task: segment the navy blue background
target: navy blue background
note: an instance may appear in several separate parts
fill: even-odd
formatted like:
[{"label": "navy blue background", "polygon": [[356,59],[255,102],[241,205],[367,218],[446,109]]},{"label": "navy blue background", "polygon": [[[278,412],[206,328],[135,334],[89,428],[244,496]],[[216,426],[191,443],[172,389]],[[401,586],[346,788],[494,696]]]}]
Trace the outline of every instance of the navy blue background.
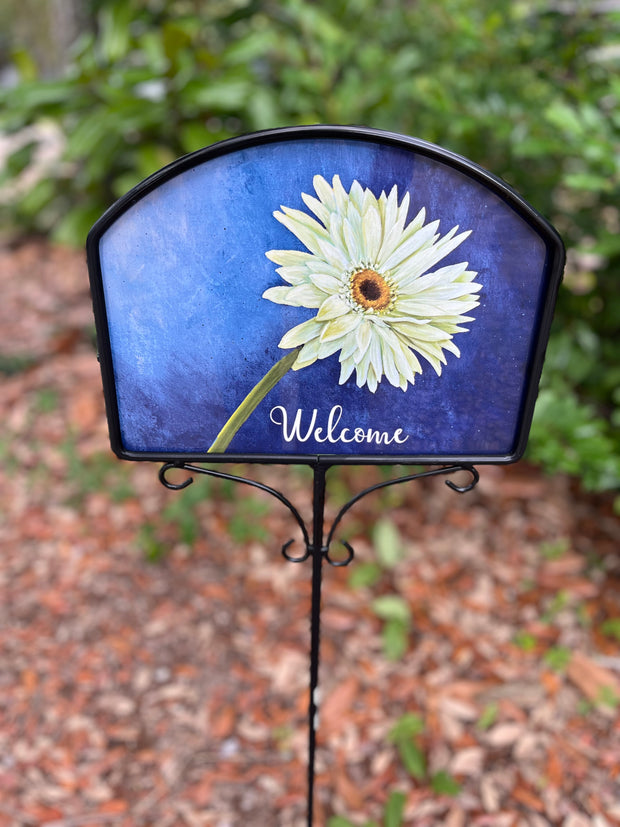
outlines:
[{"label": "navy blue background", "polygon": [[[284,284],[264,252],[273,249],[306,249],[272,214],[282,205],[306,211],[300,193],[314,194],[312,176],[339,174],[347,192],[355,178],[377,196],[397,184],[399,201],[410,191],[410,221],[424,205],[428,222],[439,218],[442,237],[456,224],[472,235],[437,266],[466,260],[483,286],[468,332],[454,335],[461,359],[449,353],[441,377],[421,358],[423,372],[406,392],[391,386],[384,377],[375,394],[355,385],[355,372],[346,385],[339,385],[338,353],[299,371],[289,371],[238,432],[226,453],[266,455],[348,453],[414,456],[502,456],[514,451],[546,284],[546,246],[538,232],[508,202],[476,180],[440,160],[380,142],[326,138],[288,141],[252,146],[208,160],[163,183],[121,214],[101,236],[99,251],[123,446],[129,452],[204,454],[243,398],[285,353],[277,345],[284,333],[317,311],[278,305],[261,297],[267,287]],[[400,427],[409,438],[405,443],[372,448],[354,443],[283,442],[282,430],[270,421],[269,412],[276,404],[286,407],[290,420],[301,407],[306,424],[318,408],[317,425],[325,425],[331,407],[339,404],[343,410],[339,427],[362,427],[391,432]]]}]

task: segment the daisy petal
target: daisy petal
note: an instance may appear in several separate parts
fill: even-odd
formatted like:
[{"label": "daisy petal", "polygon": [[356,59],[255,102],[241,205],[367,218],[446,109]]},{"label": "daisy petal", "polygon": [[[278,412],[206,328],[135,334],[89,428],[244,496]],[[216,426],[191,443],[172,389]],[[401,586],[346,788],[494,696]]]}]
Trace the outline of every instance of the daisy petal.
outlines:
[{"label": "daisy petal", "polygon": [[302,193],[302,199],[306,205],[326,227],[329,225],[330,211],[321,201],[309,195]]},{"label": "daisy petal", "polygon": [[300,351],[294,364],[293,369],[298,370],[304,367],[306,367],[314,363],[319,357],[318,353],[319,351],[319,339],[314,339],[303,346]]},{"label": "daisy petal", "polygon": [[339,175],[334,175],[332,181],[333,195],[335,202],[335,210],[339,212],[343,215],[345,215],[349,201],[349,197],[342,185]]},{"label": "daisy petal", "polygon": [[323,325],[314,319],[310,319],[300,324],[288,331],[279,343],[279,347],[285,349],[294,348],[306,343],[319,336]]},{"label": "daisy petal", "polygon": [[290,284],[295,285],[308,282],[308,271],[306,267],[302,265],[294,265],[292,266],[285,266],[277,268],[276,271],[282,278]]},{"label": "daisy petal", "polygon": [[323,273],[311,273],[309,277],[312,283],[318,288],[326,293],[333,294],[339,291],[341,286],[341,280],[331,275]]},{"label": "daisy petal", "polygon": [[332,189],[326,180],[321,175],[315,175],[313,179],[313,185],[320,200],[331,212],[337,209],[337,203]]},{"label": "daisy petal", "polygon": [[355,362],[350,357],[349,359],[341,360],[341,369],[339,381],[339,384],[343,384],[349,379],[355,368]]},{"label": "daisy petal", "polygon": [[356,333],[356,337],[357,351],[360,357],[365,354],[369,346],[373,336],[372,324],[367,321],[363,321],[359,326]]},{"label": "daisy petal", "polygon": [[379,210],[375,203],[369,204],[364,213],[362,229],[363,235],[363,257],[370,261],[375,261],[381,245],[382,239],[382,224]]},{"label": "daisy petal", "polygon": [[[309,226],[308,223],[297,220],[294,215],[276,212],[273,216],[288,229],[315,255],[320,255],[321,251],[319,245],[319,240],[325,240],[326,236],[324,228],[317,222],[307,216],[308,222],[312,222],[315,226]],[[306,214],[299,213],[301,216]],[[294,213],[300,211],[291,211]]]},{"label": "daisy petal", "polygon": [[348,305],[341,299],[339,295],[332,295],[323,301],[317,314],[316,319],[322,322],[341,317],[350,312]]},{"label": "daisy petal", "polygon": [[359,325],[360,321],[358,314],[352,313],[333,319],[325,324],[321,330],[320,337],[323,342],[342,337],[353,330]]},{"label": "daisy petal", "polygon": [[355,262],[360,262],[364,248],[364,243],[362,237],[358,236],[352,226],[351,222],[347,219],[343,223],[343,235],[350,261]]},{"label": "daisy petal", "polygon": [[407,241],[398,245],[388,259],[382,263],[382,267],[387,270],[393,269],[426,245],[430,245],[434,238],[439,221],[433,222],[412,235]]},{"label": "daisy petal", "polygon": [[267,289],[261,296],[275,303],[288,305],[292,303],[288,299],[290,292],[293,288],[284,286],[275,286]]},{"label": "daisy petal", "polygon": [[290,288],[286,303],[294,306],[312,308],[319,308],[324,300],[324,293],[311,284],[302,284]]},{"label": "daisy petal", "polygon": [[313,260],[314,256],[307,252],[295,250],[271,250],[265,253],[266,257],[277,264],[286,266],[291,265],[299,265],[297,264],[308,262]]}]

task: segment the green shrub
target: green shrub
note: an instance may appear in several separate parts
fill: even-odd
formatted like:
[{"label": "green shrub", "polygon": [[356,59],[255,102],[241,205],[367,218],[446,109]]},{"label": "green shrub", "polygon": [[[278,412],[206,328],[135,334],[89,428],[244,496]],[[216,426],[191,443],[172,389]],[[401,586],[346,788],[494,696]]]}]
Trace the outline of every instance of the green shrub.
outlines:
[{"label": "green shrub", "polygon": [[[568,11],[545,0],[407,0],[216,0],[205,5],[186,0],[93,0],[90,23],[75,43],[64,75],[46,80],[37,77],[34,59],[8,39],[20,83],[0,92],[0,132],[16,139],[0,185],[3,223],[28,231],[44,232],[61,241],[82,244],[94,219],[133,185],[174,158],[231,135],[266,128],[315,122],[360,123],[428,139],[475,161],[505,179],[557,226],[569,250],[569,263],[561,292],[529,456],[551,470],[578,474],[591,489],[616,488],[620,483],[620,359],[618,270],[620,263],[619,171],[620,87],[618,44],[620,14],[596,4],[577,4]],[[37,183],[15,189],[26,171],[42,163],[37,153],[42,141],[57,148],[54,162],[45,167]]]}]

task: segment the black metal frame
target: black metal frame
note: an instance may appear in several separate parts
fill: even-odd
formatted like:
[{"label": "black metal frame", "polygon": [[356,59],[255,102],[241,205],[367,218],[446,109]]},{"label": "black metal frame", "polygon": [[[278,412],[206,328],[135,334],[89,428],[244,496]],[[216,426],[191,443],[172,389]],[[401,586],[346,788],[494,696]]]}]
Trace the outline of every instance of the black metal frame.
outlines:
[{"label": "black metal frame", "polygon": [[[463,157],[428,142],[394,133],[362,127],[320,125],[285,128],[265,131],[226,140],[184,156],[148,177],[110,207],[91,229],[86,245],[94,312],[96,322],[99,354],[112,450],[121,458],[135,461],[228,463],[233,462],[293,464],[340,464],[427,465],[460,463],[467,464],[504,464],[514,462],[521,457],[526,447],[556,299],[564,268],[565,254],[562,241],[555,229],[517,193],[506,183],[483,168]],[[282,455],[270,454],[137,452],[126,450],[122,440],[99,252],[99,243],[103,234],[121,215],[149,193],[181,173],[217,157],[257,145],[310,139],[332,139],[369,141],[412,151],[439,161],[458,170],[482,184],[509,204],[544,240],[547,252],[547,286],[545,300],[541,310],[533,351],[527,371],[529,383],[524,394],[514,447],[510,453],[501,455],[368,455],[310,454]]]},{"label": "black metal frame", "polygon": [[[466,485],[459,485],[451,480],[445,480],[446,484],[457,493],[465,493],[472,490],[478,483],[479,477],[477,469],[471,464],[462,463],[439,467],[383,481],[361,491],[340,508],[325,538],[324,519],[327,471],[336,463],[317,462],[313,464],[313,509],[312,530],[310,534],[299,511],[280,491],[257,481],[244,477],[184,462],[168,462],[161,467],[159,473],[160,482],[167,488],[173,490],[182,490],[193,482],[192,474],[201,474],[252,486],[269,494],[286,506],[296,521],[302,534],[305,550],[303,554],[295,556],[288,552],[294,540],[287,541],[280,550],[288,562],[301,563],[310,558],[312,563],[310,630],[310,667],[308,712],[307,827],[312,827],[314,818],[314,791],[316,744],[319,709],[318,686],[319,682],[321,602],[323,561],[334,567],[347,566],[354,558],[354,548],[346,541],[341,541],[347,552],[346,557],[336,560],[330,557],[330,547],[342,518],[356,503],[366,496],[386,487],[440,475],[451,475],[458,472],[466,472],[472,477]],[[168,479],[168,473],[176,469],[186,470],[190,475],[183,481],[177,484]]]}]

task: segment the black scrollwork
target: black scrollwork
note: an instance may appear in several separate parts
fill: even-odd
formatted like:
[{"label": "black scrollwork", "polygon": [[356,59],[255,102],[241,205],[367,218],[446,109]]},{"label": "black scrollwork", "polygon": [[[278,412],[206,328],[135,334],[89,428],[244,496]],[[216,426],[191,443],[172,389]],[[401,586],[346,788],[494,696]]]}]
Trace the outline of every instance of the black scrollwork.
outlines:
[{"label": "black scrollwork", "polygon": [[354,549],[347,541],[341,540],[340,543],[348,553],[341,559],[330,556],[330,545],[328,544],[323,547],[322,552],[327,562],[333,567],[344,567],[349,565],[354,558]]},{"label": "black scrollwork", "polygon": [[167,488],[173,490],[181,490],[193,483],[193,476],[189,477],[181,483],[173,483],[167,478],[167,474],[173,469],[181,469],[193,473],[205,475],[240,483],[251,486],[268,493],[274,497],[287,507],[295,519],[302,533],[306,550],[303,555],[295,556],[289,554],[288,549],[295,541],[291,539],[282,546],[282,555],[291,562],[302,562],[308,558],[312,552],[308,532],[301,516],[295,507],[282,493],[271,487],[257,481],[240,476],[186,463],[170,463],[163,464],[159,472],[160,482]]},{"label": "black scrollwork", "polygon": [[479,472],[474,466],[468,465],[463,465],[459,466],[454,466],[446,470],[446,473],[450,473],[461,470],[466,471],[471,475],[471,479],[468,484],[459,486],[451,480],[445,480],[445,484],[457,493],[466,493],[472,490],[478,484],[479,478]]},{"label": "black scrollwork", "polygon": [[[288,562],[302,563],[314,554],[315,548],[310,541],[309,534],[304,521],[296,507],[280,492],[273,488],[257,481],[240,476],[186,463],[177,463],[171,462],[163,465],[159,472],[160,482],[167,488],[173,490],[182,490],[194,482],[191,473],[201,474],[245,484],[266,492],[286,506],[295,519],[302,533],[305,550],[301,555],[290,554],[289,550],[295,541],[291,539],[282,546],[282,554]],[[340,541],[347,553],[342,558],[330,555],[330,549],[336,530],[345,514],[360,500],[371,493],[390,486],[428,477],[466,472],[472,477],[468,483],[459,485],[452,480],[445,480],[446,484],[457,493],[465,493],[472,490],[479,482],[479,473],[474,466],[467,464],[458,464],[434,468],[381,482],[365,489],[352,498],[340,509],[333,522],[326,539],[320,550],[322,558],[333,567],[343,567],[349,565],[354,558],[354,548],[346,541]],[[180,483],[173,483],[167,476],[170,471],[182,469],[191,474]],[[314,520],[320,520],[322,527],[323,514],[314,514]]]},{"label": "black scrollwork", "polygon": [[333,540],[335,532],[341,520],[351,507],[364,497],[374,492],[389,486],[400,484],[427,477],[450,474],[462,471],[468,472],[471,476],[470,482],[466,485],[458,485],[451,480],[446,480],[446,484],[453,490],[459,493],[465,493],[473,489],[479,481],[479,473],[474,466],[464,464],[435,468],[385,481],[364,489],[344,505],[337,514],[329,532],[325,546],[325,555],[328,562],[333,566],[347,566],[354,557],[354,550],[349,543],[342,542],[348,552],[348,556],[341,561],[329,559],[329,549]]}]

